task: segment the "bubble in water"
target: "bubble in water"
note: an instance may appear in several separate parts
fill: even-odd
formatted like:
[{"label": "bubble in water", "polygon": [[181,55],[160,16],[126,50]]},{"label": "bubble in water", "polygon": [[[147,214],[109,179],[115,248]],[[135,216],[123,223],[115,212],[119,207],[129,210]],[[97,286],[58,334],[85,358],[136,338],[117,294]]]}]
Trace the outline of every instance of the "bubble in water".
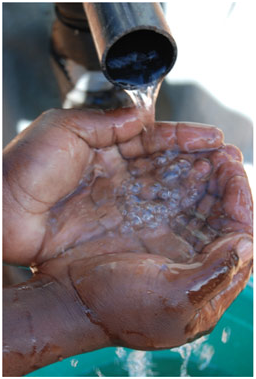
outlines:
[{"label": "bubble in water", "polygon": [[141,217],[135,216],[131,219],[131,225],[134,226],[138,226],[142,225],[142,220],[139,218]]},{"label": "bubble in water", "polygon": [[154,183],[150,188],[150,189],[152,193],[152,194],[156,195],[162,188],[162,187],[160,183]]},{"label": "bubble in water", "polygon": [[170,198],[171,197],[171,193],[170,190],[164,189],[162,189],[162,190],[158,192],[158,197],[163,200],[166,200]]},{"label": "bubble in water", "polygon": [[137,214],[141,211],[141,207],[139,205],[135,204],[131,204],[130,208],[129,208],[131,213],[132,212],[136,214]]},{"label": "bubble in water", "polygon": [[171,192],[170,197],[173,202],[178,201],[179,201],[181,197],[181,193],[179,189],[178,188],[174,188]]},{"label": "bubble in water", "polygon": [[149,203],[149,204],[146,205],[146,209],[153,213],[154,213],[155,209],[155,206],[154,205]]},{"label": "bubble in water", "polygon": [[171,161],[175,158],[177,157],[178,153],[178,151],[170,150],[166,150],[164,154],[165,158],[166,156],[168,160]]},{"label": "bubble in water", "polygon": [[184,173],[190,170],[191,166],[190,162],[184,159],[181,159],[177,162],[179,167],[180,168],[182,173]]},{"label": "bubble in water", "polygon": [[160,167],[166,165],[168,161],[168,160],[166,156],[160,156],[156,158],[155,158],[154,162],[156,166]]},{"label": "bubble in water", "polygon": [[164,205],[159,204],[155,206],[154,209],[154,213],[163,215],[167,215],[168,211],[167,207]]},{"label": "bubble in water", "polygon": [[134,195],[130,195],[127,197],[127,201],[131,203],[137,203],[141,202],[141,200],[138,196]]},{"label": "bubble in water", "polygon": [[142,216],[142,220],[146,222],[147,222],[151,221],[154,217],[152,213],[148,210],[143,210]]},{"label": "bubble in water", "polygon": [[166,185],[173,184],[174,180],[176,180],[179,176],[181,172],[181,171],[178,165],[176,164],[172,164],[174,165],[170,165],[166,171],[164,172],[162,176],[164,183],[168,184]]},{"label": "bubble in water", "polygon": [[140,183],[135,183],[133,184],[132,184],[129,188],[132,193],[135,194],[135,195],[140,193],[142,186]]}]

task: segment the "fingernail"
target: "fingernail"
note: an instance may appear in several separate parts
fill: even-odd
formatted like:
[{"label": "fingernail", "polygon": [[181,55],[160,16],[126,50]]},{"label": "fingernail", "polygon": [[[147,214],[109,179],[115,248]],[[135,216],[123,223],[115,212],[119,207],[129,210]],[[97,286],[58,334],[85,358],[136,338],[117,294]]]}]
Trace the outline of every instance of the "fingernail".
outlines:
[{"label": "fingernail", "polygon": [[238,245],[237,243],[236,249],[240,259],[241,259],[242,263],[244,263],[252,259],[253,255],[253,245],[252,240],[243,238],[244,239],[239,240]]}]

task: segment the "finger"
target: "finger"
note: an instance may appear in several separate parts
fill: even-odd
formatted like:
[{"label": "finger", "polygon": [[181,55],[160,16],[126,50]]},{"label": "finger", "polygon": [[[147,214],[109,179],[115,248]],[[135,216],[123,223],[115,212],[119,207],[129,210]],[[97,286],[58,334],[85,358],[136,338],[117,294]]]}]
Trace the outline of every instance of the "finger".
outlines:
[{"label": "finger", "polygon": [[[213,168],[213,174],[209,180],[208,191],[210,194],[214,194],[218,193],[222,194],[224,185],[229,178],[236,173],[244,176],[244,170],[242,164],[241,164],[243,159],[242,154],[239,149],[232,145],[224,145],[223,147],[211,153],[208,158],[212,164]],[[222,178],[219,183],[219,177],[223,177]]]},{"label": "finger", "polygon": [[250,277],[251,273],[251,267],[252,266],[248,265],[234,275],[233,279],[226,289],[222,291],[214,297],[193,315],[191,321],[187,324],[186,329],[187,339],[189,342],[202,335],[211,332],[223,314],[243,289],[248,281]]},{"label": "finger", "polygon": [[228,182],[226,186],[224,195],[223,200],[223,207],[227,215],[234,220],[252,226],[253,209],[251,192],[250,190],[248,181],[246,177],[238,176],[233,176]]},{"label": "finger", "polygon": [[243,162],[243,155],[239,148],[231,144],[226,144],[221,148],[219,150],[220,152],[224,152],[229,155],[232,159],[237,161],[239,162]]},{"label": "finger", "polygon": [[171,149],[189,153],[197,151],[212,150],[220,147],[223,143],[223,133],[218,129],[216,127],[191,123],[169,123],[159,122],[155,124],[155,128],[151,128],[143,132],[140,137],[137,137],[126,143],[123,143],[119,145],[122,155],[127,158],[132,158],[144,154],[151,154],[160,151]]},{"label": "finger", "polygon": [[208,331],[212,330],[222,315],[231,304],[241,291],[242,291],[250,277],[252,269],[252,256],[253,252],[252,237],[242,233],[236,235],[233,233],[228,237],[220,238],[205,249],[213,254],[218,254],[227,250],[232,252],[232,248],[239,258],[240,262],[237,270],[233,275],[228,285],[220,291],[215,292],[209,300],[200,308],[199,307],[186,327],[187,336],[190,341]]},{"label": "finger", "polygon": [[144,121],[146,124],[146,117],[144,118],[142,113],[135,108],[122,108],[110,111],[96,110],[79,110],[75,109],[54,111],[56,119],[56,124],[71,131],[87,142],[90,147],[101,148],[113,145],[114,144],[124,142],[139,134],[144,126]]},{"label": "finger", "polygon": [[245,234],[233,235],[220,239],[205,249],[204,254],[198,255],[198,261],[189,264],[175,263],[166,257],[144,254],[124,253],[120,254],[116,253],[92,258],[83,266],[83,260],[75,261],[70,268],[70,278],[80,298],[87,308],[92,322],[102,326],[113,343],[138,349],[152,349],[169,348],[186,343],[189,338],[196,336],[188,329],[197,312],[201,309],[211,300],[227,288],[231,283],[238,272],[251,263],[252,255],[252,238]]},{"label": "finger", "polygon": [[[218,193],[221,197],[222,196],[227,184],[233,177],[237,176],[246,178],[246,174],[242,164],[240,162],[234,161],[227,161],[220,166],[217,172],[218,189]],[[248,187],[248,185],[245,186]]]},{"label": "finger", "polygon": [[35,212],[41,212],[74,189],[77,185],[86,167],[92,159],[92,153],[88,146],[98,147],[109,146],[116,141],[128,139],[141,131],[143,125],[136,115],[136,110],[130,109],[125,109],[107,113],[92,111],[68,110],[55,110],[44,113],[26,130],[14,139],[4,150],[4,174],[11,184],[14,182],[18,185],[12,187],[19,202],[21,193],[24,198],[23,205],[28,210],[31,201]]},{"label": "finger", "polygon": [[[129,109],[106,113],[90,111],[68,110],[53,110],[45,113],[32,123],[30,127],[15,138],[4,150],[4,188],[3,193],[4,213],[4,257],[8,262],[25,263],[31,262],[32,257],[40,248],[44,237],[47,212],[56,202],[71,193],[79,184],[82,178],[86,180],[87,168],[94,160],[94,153],[89,145],[96,147],[106,146],[114,140],[122,141],[132,137],[142,129],[142,122],[137,119],[136,110]],[[20,219],[24,223],[20,229]]]},{"label": "finger", "polygon": [[188,174],[188,175],[184,183],[184,187],[186,188],[186,192],[181,202],[181,209],[186,209],[192,206],[197,202],[204,196],[206,188],[206,183],[212,171],[212,166],[210,162],[206,159],[199,159],[194,162],[192,167]]}]

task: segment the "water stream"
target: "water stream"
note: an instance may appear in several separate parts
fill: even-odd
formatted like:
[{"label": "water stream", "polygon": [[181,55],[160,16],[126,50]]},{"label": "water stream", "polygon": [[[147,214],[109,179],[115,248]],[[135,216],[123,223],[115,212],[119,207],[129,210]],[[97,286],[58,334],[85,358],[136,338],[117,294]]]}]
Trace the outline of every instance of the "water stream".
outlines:
[{"label": "water stream", "polygon": [[132,100],[135,106],[138,110],[142,117],[147,120],[147,126],[152,125],[155,121],[155,107],[156,101],[162,82],[163,81],[158,81],[149,86],[145,86],[138,88],[140,89],[129,90],[125,90]]}]

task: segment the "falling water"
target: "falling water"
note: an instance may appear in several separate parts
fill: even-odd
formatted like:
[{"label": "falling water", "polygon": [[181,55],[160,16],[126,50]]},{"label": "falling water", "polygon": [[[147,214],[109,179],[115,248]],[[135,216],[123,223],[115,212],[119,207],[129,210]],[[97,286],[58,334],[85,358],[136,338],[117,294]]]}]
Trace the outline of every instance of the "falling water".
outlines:
[{"label": "falling water", "polygon": [[208,336],[204,336],[196,340],[191,343],[186,344],[177,348],[171,349],[171,351],[179,353],[183,361],[180,368],[180,377],[189,377],[188,370],[188,366],[189,360],[192,354],[192,353],[197,357],[198,363],[198,369],[201,371],[205,369],[209,364],[214,354],[214,350],[213,346],[206,343]]},{"label": "falling water", "polygon": [[153,124],[155,120],[155,107],[156,101],[161,85],[162,81],[158,81],[160,82],[155,82],[149,86],[141,87],[139,89],[129,90],[125,90],[132,100],[134,104],[143,118],[144,119],[146,118],[148,124]]},{"label": "falling water", "polygon": [[126,352],[124,348],[120,347],[118,347],[115,352],[119,359],[123,368],[123,369],[127,371],[129,377],[144,377],[153,376],[152,365],[152,353],[144,351],[140,351],[134,350],[129,353]]}]

